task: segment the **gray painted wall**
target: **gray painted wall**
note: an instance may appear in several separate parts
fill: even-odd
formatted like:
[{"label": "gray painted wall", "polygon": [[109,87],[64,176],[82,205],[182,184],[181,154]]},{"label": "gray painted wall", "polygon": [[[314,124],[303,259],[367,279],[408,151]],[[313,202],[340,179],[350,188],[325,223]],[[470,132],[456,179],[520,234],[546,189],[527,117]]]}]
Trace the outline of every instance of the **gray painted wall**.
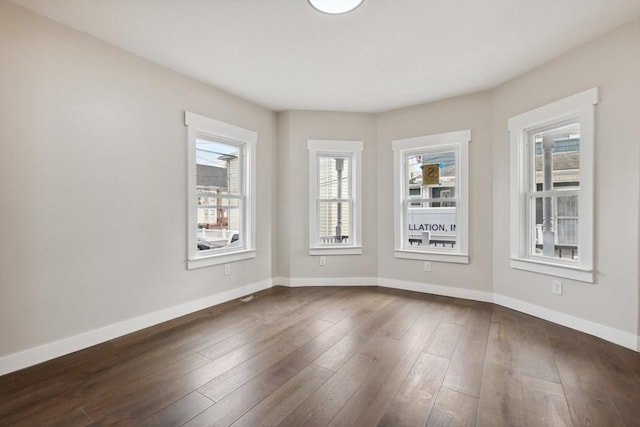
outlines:
[{"label": "gray painted wall", "polygon": [[[0,355],[6,355],[247,284],[272,278],[272,219],[275,196],[275,114],[60,25],[8,2],[0,2],[0,304]],[[184,114],[185,109],[259,132],[257,173],[258,177],[257,258],[232,266],[232,276],[223,276],[223,266],[186,271],[187,148]]]}]

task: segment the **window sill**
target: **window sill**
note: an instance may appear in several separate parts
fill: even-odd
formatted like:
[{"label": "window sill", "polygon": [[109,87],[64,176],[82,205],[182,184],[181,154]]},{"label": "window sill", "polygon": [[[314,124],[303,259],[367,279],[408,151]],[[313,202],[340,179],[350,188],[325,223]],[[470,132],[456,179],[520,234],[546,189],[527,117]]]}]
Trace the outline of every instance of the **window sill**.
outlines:
[{"label": "window sill", "polygon": [[190,270],[205,267],[244,260],[254,258],[256,257],[256,253],[255,249],[227,253],[211,255],[204,257],[193,259],[187,261],[187,269]]},{"label": "window sill", "polygon": [[431,261],[464,264],[469,264],[469,258],[468,254],[448,253],[440,253],[420,251],[396,250],[395,251],[395,258],[404,259]]},{"label": "window sill", "polygon": [[564,278],[590,283],[594,283],[594,279],[593,270],[584,267],[556,264],[538,260],[522,258],[511,258],[511,268]]},{"label": "window sill", "polygon": [[309,255],[313,256],[322,255],[361,255],[363,251],[361,247],[355,246],[350,247],[334,247],[312,248],[309,249]]}]

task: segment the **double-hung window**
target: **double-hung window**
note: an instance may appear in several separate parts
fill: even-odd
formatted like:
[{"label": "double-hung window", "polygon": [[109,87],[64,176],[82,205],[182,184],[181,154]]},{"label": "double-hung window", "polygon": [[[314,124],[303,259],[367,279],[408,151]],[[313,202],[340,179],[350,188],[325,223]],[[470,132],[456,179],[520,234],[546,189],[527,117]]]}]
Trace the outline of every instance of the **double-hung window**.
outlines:
[{"label": "double-hung window", "polygon": [[400,258],[460,263],[468,263],[468,233],[469,144],[471,137],[470,130],[457,131],[393,141],[392,146],[394,154],[394,191],[395,257]]},{"label": "double-hung window", "polygon": [[255,132],[186,111],[185,122],[188,128],[188,260],[187,264],[189,269],[235,261],[255,257],[255,146],[258,138]]},{"label": "double-hung window", "polygon": [[598,89],[594,88],[508,119],[511,149],[511,267],[588,282],[593,282],[593,232],[594,106],[598,101]]},{"label": "double-hung window", "polygon": [[360,141],[308,140],[309,158],[309,202],[310,224],[309,231],[310,255],[362,254],[361,235],[361,155],[364,144]]}]

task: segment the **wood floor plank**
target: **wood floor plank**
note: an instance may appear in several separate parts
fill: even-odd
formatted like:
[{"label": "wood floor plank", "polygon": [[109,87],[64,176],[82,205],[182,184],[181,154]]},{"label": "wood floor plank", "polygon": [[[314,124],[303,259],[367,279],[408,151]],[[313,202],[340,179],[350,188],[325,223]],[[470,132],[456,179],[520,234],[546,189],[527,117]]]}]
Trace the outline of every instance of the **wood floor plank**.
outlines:
[{"label": "wood floor plank", "polygon": [[502,309],[498,309],[493,311],[488,341],[476,422],[477,426],[507,426],[514,427],[523,426],[523,406],[521,377],[518,358],[520,341],[517,331],[517,318],[509,311]]},{"label": "wood floor plank", "polygon": [[[109,400],[88,405],[84,408],[92,418],[109,424],[126,420],[136,421],[145,419],[152,414],[185,395],[194,389],[198,389],[203,385],[258,353],[279,345],[281,340],[285,341],[292,339],[299,345],[298,337],[302,340],[310,340],[332,325],[331,323],[319,320],[293,326],[287,333],[275,340],[267,339],[258,346],[244,346],[195,370],[184,374],[179,378],[168,378],[160,377],[156,382],[154,387],[144,386],[145,391],[141,391],[137,386],[120,395]],[[269,343],[268,347],[263,347],[264,343]]]},{"label": "wood floor plank", "polygon": [[326,381],[334,372],[312,364],[308,366],[272,393],[235,422],[232,425],[236,427],[243,426],[274,426],[279,424],[312,393]]},{"label": "wood floor plank", "polygon": [[392,401],[378,425],[383,426],[424,426],[428,419],[448,367],[449,360],[426,353],[422,353],[398,391]]},{"label": "wood floor plank", "polygon": [[371,340],[376,331],[392,318],[399,311],[404,309],[408,303],[406,300],[395,298],[378,311],[365,322],[361,324],[330,349],[316,361],[314,363],[327,369],[336,371],[355,354],[369,341]]},{"label": "wood floor plank", "polygon": [[157,412],[139,424],[139,426],[150,427],[169,427],[178,426],[184,424],[214,404],[214,402],[196,391],[194,391]]},{"label": "wood floor plank", "polygon": [[[79,397],[68,398],[55,396],[49,400],[36,403],[30,410],[13,412],[10,416],[1,418],[10,425],[21,419],[26,419],[33,425],[38,425],[53,419],[57,419],[70,411],[80,407],[82,402],[87,398]],[[123,391],[124,395],[136,396],[138,393],[142,393],[149,389],[154,389],[164,382],[179,378],[211,361],[197,354],[193,355],[179,361],[155,373],[129,385],[127,389]],[[121,394],[121,390],[114,390],[109,393],[101,396],[91,403],[83,407],[85,413],[93,420],[98,420],[101,416],[93,416],[99,409],[115,402],[123,402],[122,407],[126,408],[128,400]]]},{"label": "wood floor plank", "polygon": [[611,427],[624,425],[617,409],[612,402],[601,380],[601,376],[591,361],[589,355],[577,337],[580,333],[553,325],[547,325],[551,344],[554,349],[554,356],[574,425],[586,425],[591,426],[606,425]]},{"label": "wood floor plank", "polygon": [[[83,407],[85,411],[91,418],[104,424],[112,424],[122,420],[132,420],[141,421],[187,394],[174,395],[173,393],[183,379],[196,372],[201,372],[211,366],[212,362],[197,353],[192,356],[182,360],[138,381],[127,386],[100,396]],[[160,398],[156,397],[160,395],[163,400],[159,403]]]},{"label": "wood floor plank", "polygon": [[[312,347],[310,354],[299,354],[285,363],[275,365],[228,395],[214,406],[197,417],[188,424],[191,427],[209,425],[229,425],[245,413],[305,367],[312,361],[311,357],[318,356]],[[350,375],[353,379],[368,375],[376,367],[375,363],[380,363],[379,354],[386,353],[396,342],[386,338],[377,338],[359,355],[357,361],[351,365],[360,375],[354,374]],[[386,346],[382,350],[379,346]]]},{"label": "wood floor plank", "polygon": [[338,323],[310,342],[261,373],[226,396],[213,407],[191,421],[189,425],[226,425],[233,422],[244,413],[311,363],[341,340],[345,336],[377,312],[371,313],[369,307],[363,307],[354,313],[353,318],[348,318]]},{"label": "wood floor plank", "polygon": [[306,399],[285,419],[281,422],[280,427],[295,427],[299,426],[314,427],[320,427],[328,425],[342,406],[356,390],[360,387],[360,383],[351,376],[345,373],[337,372],[318,389]]},{"label": "wood floor plank", "polygon": [[[308,399],[285,421],[284,425],[304,425],[327,426],[353,394],[364,386],[378,373],[384,372],[389,357],[397,345],[396,341],[386,337],[377,336],[367,343],[348,361],[338,370],[336,374]],[[340,385],[342,389],[336,389],[336,385]]]},{"label": "wood floor plank", "polygon": [[340,304],[336,304],[335,308],[326,312],[320,319],[334,323],[338,323],[346,318],[351,317],[354,307],[359,307],[363,305],[368,306],[371,310],[375,311],[388,303],[392,298],[392,296],[376,292],[375,288],[367,287],[361,287],[358,292],[351,292],[344,295],[341,298]]},{"label": "wood floor plank", "polygon": [[550,346],[549,338],[546,326],[547,322],[535,317],[515,312],[518,317],[518,323],[517,325],[519,337],[521,344],[533,348],[549,348]]},{"label": "wood floor plank", "polygon": [[417,319],[426,304],[422,301],[414,301],[410,300],[406,306],[401,310],[400,310],[388,321],[379,327],[375,333],[376,335],[389,337],[394,339],[399,340],[403,337],[405,333]]},{"label": "wood floor plank", "polygon": [[471,427],[475,426],[478,403],[478,398],[442,387],[437,397],[429,418],[425,427]]},{"label": "wood floor plank", "polygon": [[568,406],[562,386],[560,384],[524,375],[521,376],[523,399],[525,403],[524,407],[523,416],[525,426],[536,427],[554,426],[561,427],[565,426],[569,427],[573,426]]},{"label": "wood floor plank", "polygon": [[507,426],[514,427],[523,426],[523,411],[522,388],[516,353],[512,343],[508,341],[490,340],[487,347],[487,359],[485,364],[479,401],[477,421],[477,426]]},{"label": "wood floor plank", "polygon": [[[40,427],[79,427],[88,426],[92,424],[93,422],[83,410],[82,408],[77,408],[58,417],[52,417],[45,422],[40,425]],[[32,426],[30,419],[24,426]],[[16,424],[14,425],[18,426],[21,424]]]},{"label": "wood floor plank", "polygon": [[449,297],[443,297],[441,296],[436,298],[436,303],[442,304],[444,310],[443,314],[442,321],[457,324],[462,326],[466,324],[471,314],[471,310],[469,305],[461,303],[457,299]]},{"label": "wood floor plank", "polygon": [[[294,349],[274,348],[273,351],[262,353],[231,369],[203,386],[200,391],[214,401],[219,401],[232,392],[267,369],[287,358],[289,358]],[[345,317],[332,327],[309,343],[309,352],[304,346],[295,354],[298,359],[296,363],[328,348],[351,331],[355,327],[384,305],[378,305],[389,300],[379,299],[367,299],[367,303],[363,302],[352,306],[344,311]],[[325,317],[321,318],[324,322]]]},{"label": "wood floor plank", "polygon": [[297,350],[305,344],[320,335],[328,329],[332,327],[332,323],[322,320],[314,320],[312,328],[306,327],[298,329],[287,338],[250,358],[245,362],[235,366],[206,384],[199,389],[200,392],[214,401],[220,401],[231,392],[257,375],[272,366]]},{"label": "wood floor plank", "polygon": [[118,362],[122,356],[114,348],[113,342],[109,341],[95,346],[44,362],[34,366],[1,376],[0,377],[0,408],[5,406],[27,389],[31,392],[45,388],[64,387],[67,383],[53,383],[49,380],[55,377],[68,378],[77,372],[84,369],[98,369]]},{"label": "wood floor plank", "polygon": [[[423,304],[423,309],[421,314],[398,343],[395,353],[401,355],[382,383],[376,393],[354,394],[345,405],[331,423],[340,421],[344,423],[355,422],[360,425],[376,425],[382,418],[392,401],[393,396],[397,394],[402,384],[417,361],[424,351],[426,344],[433,334],[443,315],[441,307],[435,306],[430,302]],[[351,414],[346,417],[341,417],[341,413]],[[382,380],[385,375],[380,375],[378,379]]]},{"label": "wood floor plank", "polygon": [[[396,364],[400,358],[397,353],[388,352],[377,356],[381,362],[379,370],[371,372],[362,382],[360,386],[340,409],[328,425],[333,427],[363,425],[367,424],[362,420],[369,410],[375,409],[374,401],[380,396],[387,380],[389,379],[392,366]],[[389,398],[394,394],[389,392],[387,397]]]},{"label": "wood floor plank", "polygon": [[441,321],[427,345],[425,351],[433,355],[450,359],[452,356],[456,346],[462,330],[462,326],[457,324]]},{"label": "wood floor plank", "polygon": [[[321,299],[315,298],[307,302],[303,311],[299,307],[293,307],[289,310],[281,313],[270,321],[264,318],[257,324],[253,325],[236,335],[232,336],[209,347],[199,352],[213,361],[231,351],[248,344],[254,340],[258,340],[266,346],[270,345],[269,340],[296,324],[302,322],[307,322],[314,318],[320,314],[332,309],[333,300],[331,296]],[[340,294],[344,291],[335,291],[335,294]]]},{"label": "wood floor plank", "polygon": [[[84,381],[78,378],[87,370],[90,373],[84,374],[85,378],[93,378],[92,371],[99,372],[120,363],[123,359],[113,352],[110,344],[106,343],[86,350],[69,355],[69,365],[61,368],[59,360],[51,361],[19,372],[0,377],[0,419],[13,416],[17,413],[27,414],[38,410],[40,405],[34,405],[33,402],[42,402],[44,406],[52,399],[59,399],[59,396],[77,388]],[[49,377],[45,372],[48,367],[52,367]],[[78,405],[74,402],[68,409],[71,410]],[[86,352],[87,360],[82,359],[82,355]],[[25,379],[19,378],[24,371]],[[98,354],[100,351],[104,352],[102,357]],[[67,356],[58,359],[64,360]]]},{"label": "wood floor plank", "polygon": [[488,335],[490,326],[491,312],[487,308],[482,308],[471,311],[469,320],[464,326],[462,330],[443,383],[444,387],[474,396],[479,397],[482,380],[482,375],[484,364]]},{"label": "wood floor plank", "polygon": [[519,369],[521,374],[556,383],[560,383],[560,377],[555,362],[553,351],[549,348],[532,347],[522,344],[517,348]]},{"label": "wood floor plank", "polygon": [[623,422],[627,426],[636,424],[640,425],[640,373],[638,369],[640,362],[640,353],[610,345],[604,345],[604,341],[598,338],[581,334],[578,338],[589,357],[589,361],[599,375],[599,380]]}]

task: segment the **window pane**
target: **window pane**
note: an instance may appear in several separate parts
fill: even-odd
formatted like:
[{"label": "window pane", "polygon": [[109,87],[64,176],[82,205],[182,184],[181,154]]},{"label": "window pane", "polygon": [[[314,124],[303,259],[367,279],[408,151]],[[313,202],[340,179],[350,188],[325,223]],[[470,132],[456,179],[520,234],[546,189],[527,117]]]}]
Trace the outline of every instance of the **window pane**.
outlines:
[{"label": "window pane", "polygon": [[578,245],[578,196],[565,196],[557,198],[557,240],[559,245]]},{"label": "window pane", "polygon": [[578,260],[578,196],[561,196],[554,197],[535,197],[535,221],[532,233],[535,242],[532,249],[534,254],[559,259]]},{"label": "window pane", "polygon": [[198,197],[197,241],[198,251],[220,248],[231,246],[236,246],[240,244],[240,234],[242,219],[241,200],[233,198],[215,197]]},{"label": "window pane", "polygon": [[320,242],[322,244],[345,244],[349,243],[350,229],[350,202],[319,202],[319,208],[318,219]]},{"label": "window pane", "polygon": [[[408,197],[418,199],[429,199],[452,198],[456,197],[456,151],[429,151],[421,154],[412,154],[407,156],[407,180]],[[410,206],[421,207],[440,207],[455,206],[455,202],[433,201],[435,202],[410,202]]]},{"label": "window pane", "polygon": [[580,132],[579,123],[575,123],[532,135],[535,152],[535,178],[535,187],[532,191],[548,191],[562,187],[579,188],[580,184]]},{"label": "window pane", "polygon": [[[407,233],[405,237],[405,244],[415,249],[441,247],[455,248],[457,239],[456,232],[456,182],[457,156],[455,150],[431,150],[418,154],[407,155],[409,200],[407,212]],[[441,199],[452,199],[447,202]]]},{"label": "window pane", "polygon": [[199,190],[201,189],[218,193],[241,194],[240,181],[240,147],[234,145],[198,138],[196,142],[197,186]]},{"label": "window pane", "polygon": [[431,207],[427,208],[423,207],[409,207],[407,211],[407,240],[404,242],[415,249],[431,247],[448,247],[455,248],[457,240],[456,208],[455,202],[451,201],[447,207]]},{"label": "window pane", "polygon": [[[240,245],[240,233],[242,222],[240,174],[241,148],[235,145],[199,138],[196,140],[197,194],[198,199],[197,220],[197,247],[198,251],[237,246]],[[236,198],[227,196],[236,195]]]},{"label": "window pane", "polygon": [[350,159],[342,157],[319,157],[319,199],[350,199],[349,185]]}]

